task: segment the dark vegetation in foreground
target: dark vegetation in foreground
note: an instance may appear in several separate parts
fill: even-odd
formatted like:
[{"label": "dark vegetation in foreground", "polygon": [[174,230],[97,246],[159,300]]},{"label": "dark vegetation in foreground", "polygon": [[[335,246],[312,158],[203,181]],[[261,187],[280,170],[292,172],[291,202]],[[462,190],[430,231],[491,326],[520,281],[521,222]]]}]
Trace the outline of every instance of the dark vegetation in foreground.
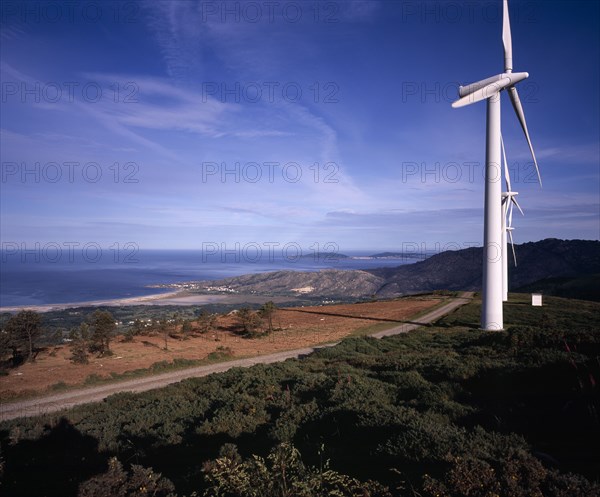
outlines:
[{"label": "dark vegetation in foreground", "polygon": [[600,495],[600,432],[598,383],[600,379],[600,304],[547,297],[544,308],[531,308],[527,296],[514,295],[506,308],[507,332],[477,331],[478,303],[469,304],[433,327],[386,339],[352,338],[305,358],[195,379],[141,395],[117,394],[98,404],[79,407],[59,415],[11,421],[0,425],[2,496],[133,496],[204,495],[213,497],[426,496],[476,497],[521,496],[591,497]]}]

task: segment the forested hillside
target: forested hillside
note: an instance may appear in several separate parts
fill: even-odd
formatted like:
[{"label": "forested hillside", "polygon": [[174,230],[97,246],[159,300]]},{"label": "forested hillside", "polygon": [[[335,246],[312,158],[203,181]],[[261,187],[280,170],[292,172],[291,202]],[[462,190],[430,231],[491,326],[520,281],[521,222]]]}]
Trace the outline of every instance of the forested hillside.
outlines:
[{"label": "forested hillside", "polygon": [[478,303],[469,304],[432,327],[387,339],[353,338],[300,360],[213,375],[140,395],[118,394],[100,404],[81,407],[59,415],[19,420],[0,424],[2,475],[0,494],[10,496],[137,496],[198,495],[230,497],[409,496],[524,496],[591,497],[599,495],[600,457],[599,395],[600,362],[599,304],[548,297],[543,308],[531,308],[526,297],[513,296],[506,309],[507,332],[484,332],[477,330]]},{"label": "forested hillside", "polygon": [[[377,295],[384,296],[429,291],[438,289],[461,290],[481,290],[483,250],[480,246],[456,251],[448,251],[433,256],[423,261],[394,268],[375,269],[367,271],[385,280],[385,284],[377,291]],[[517,262],[516,268],[512,257],[509,258],[509,288],[516,289],[549,278],[560,278],[571,279],[600,273],[600,241],[547,239],[541,241],[514,245]],[[551,290],[547,285],[540,289]]]}]

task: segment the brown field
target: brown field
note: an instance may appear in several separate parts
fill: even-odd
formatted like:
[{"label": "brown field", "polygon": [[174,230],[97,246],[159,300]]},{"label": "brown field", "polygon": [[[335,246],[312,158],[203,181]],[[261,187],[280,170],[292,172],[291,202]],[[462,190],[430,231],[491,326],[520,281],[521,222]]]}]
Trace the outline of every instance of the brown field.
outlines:
[{"label": "brown field", "polygon": [[[244,338],[239,335],[239,320],[234,316],[219,316],[215,332],[203,335],[196,333],[194,327],[190,339],[168,337],[168,350],[164,349],[165,342],[162,334],[136,336],[133,342],[124,342],[122,337],[117,337],[110,343],[113,355],[100,358],[92,356],[88,365],[77,365],[70,361],[71,351],[68,345],[52,347],[39,353],[35,362],[25,364],[11,371],[8,376],[0,377],[0,401],[7,401],[30,394],[50,391],[59,383],[67,385],[83,385],[86,379],[93,374],[103,377],[151,367],[155,363],[163,361],[171,362],[175,359],[207,360],[209,354],[224,346],[232,358],[262,355],[336,341],[353,334],[372,332],[402,324],[410,318],[446,301],[443,296],[424,296],[399,299],[391,301],[355,304],[277,309],[274,314],[273,321],[274,332],[270,335],[257,338]],[[178,330],[173,327],[172,333],[177,334]]]}]

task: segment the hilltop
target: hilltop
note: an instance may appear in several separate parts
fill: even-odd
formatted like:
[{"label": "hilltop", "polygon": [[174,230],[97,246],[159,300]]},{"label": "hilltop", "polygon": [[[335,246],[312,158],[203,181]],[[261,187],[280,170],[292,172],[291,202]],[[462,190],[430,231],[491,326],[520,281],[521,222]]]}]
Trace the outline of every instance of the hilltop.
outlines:
[{"label": "hilltop", "polygon": [[[331,269],[314,272],[281,271],[247,275],[214,281],[200,281],[186,287],[199,293],[228,293],[316,297],[336,299],[389,298],[410,294],[440,290],[467,290],[476,291],[481,289],[483,248],[473,247],[461,250],[441,252],[422,261],[400,266],[365,270],[337,270]],[[512,290],[524,287],[525,291],[543,291],[549,294],[560,287],[563,296],[575,296],[580,298],[597,299],[597,292],[591,291],[598,278],[590,276],[600,274],[600,241],[547,239],[541,241],[515,245],[518,267],[514,266],[513,259],[509,259],[509,280]],[[576,279],[586,277],[585,285],[590,291],[580,289],[580,285],[571,283]],[[553,279],[561,278],[559,286]]]},{"label": "hilltop", "polygon": [[[440,253],[418,263],[392,268],[373,269],[370,273],[383,279],[385,283],[377,292],[377,296],[389,296],[441,289],[456,290],[481,290],[483,249],[478,247]],[[530,285],[535,288],[535,283],[550,278],[563,278],[570,279],[600,273],[600,241],[546,239],[541,241],[514,245],[518,266],[514,266],[513,258],[509,258],[509,286],[514,289]]]}]

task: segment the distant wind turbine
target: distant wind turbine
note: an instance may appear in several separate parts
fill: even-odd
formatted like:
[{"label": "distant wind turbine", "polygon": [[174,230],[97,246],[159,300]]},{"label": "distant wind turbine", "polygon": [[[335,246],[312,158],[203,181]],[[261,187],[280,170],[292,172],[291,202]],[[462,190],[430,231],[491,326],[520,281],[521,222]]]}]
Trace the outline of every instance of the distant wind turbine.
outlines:
[{"label": "distant wind turbine", "polygon": [[504,166],[504,174],[507,191],[502,193],[502,262],[503,276],[502,280],[503,290],[503,301],[508,301],[508,242],[507,237],[510,241],[515,268],[517,266],[517,262],[512,233],[513,229],[512,224],[513,206],[516,206],[523,216],[524,213],[516,199],[518,192],[512,191],[510,176],[503,139],[501,138],[502,159]]},{"label": "distant wind turbine", "polygon": [[539,181],[541,186],[541,177],[526,123],[522,106],[515,85],[529,76],[527,72],[513,73],[512,43],[508,5],[508,0],[503,0],[503,23],[502,38],[504,49],[504,72],[499,74],[459,88],[459,99],[451,105],[454,109],[487,99],[485,192],[484,209],[484,247],[481,328],[485,330],[503,330],[503,261],[508,258],[502,255],[507,253],[506,234],[511,231],[503,228],[501,180],[502,173],[501,162],[501,112],[500,99],[501,91],[506,89],[524,133],[535,165]]}]

